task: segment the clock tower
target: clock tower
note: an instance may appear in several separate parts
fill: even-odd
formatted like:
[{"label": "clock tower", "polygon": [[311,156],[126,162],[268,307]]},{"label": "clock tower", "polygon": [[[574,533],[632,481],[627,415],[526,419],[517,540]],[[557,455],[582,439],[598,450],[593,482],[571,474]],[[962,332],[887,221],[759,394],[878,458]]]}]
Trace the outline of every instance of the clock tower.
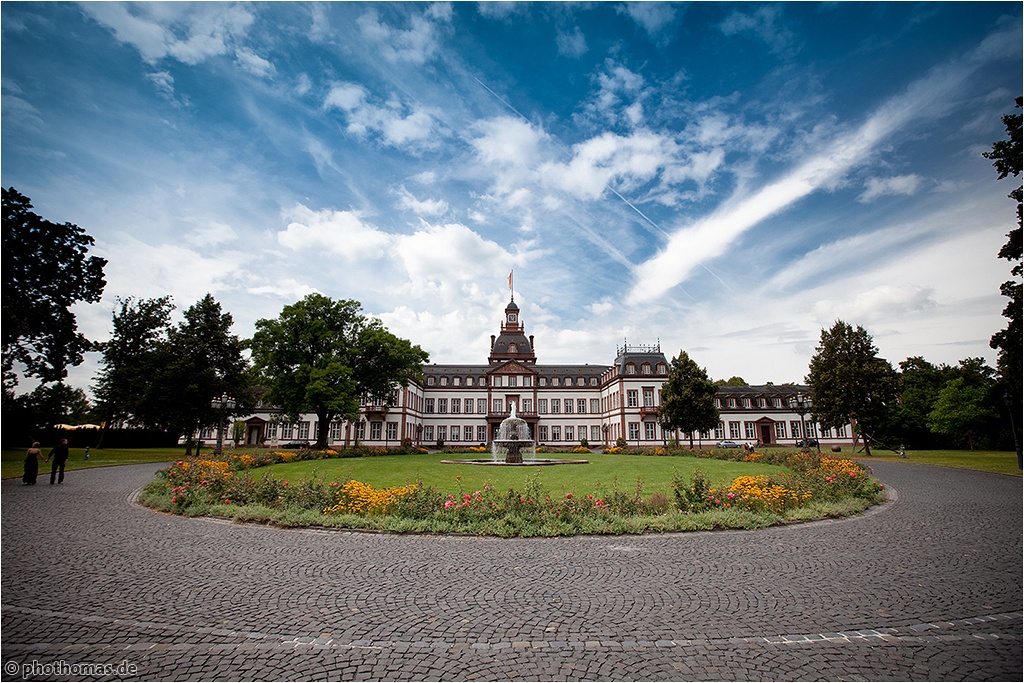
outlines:
[{"label": "clock tower", "polygon": [[523,363],[532,364],[536,362],[533,346],[533,336],[527,337],[524,332],[524,326],[520,318],[520,310],[513,298],[505,308],[499,336],[491,336],[491,352],[489,358],[490,364],[497,364],[509,360],[516,360]]}]

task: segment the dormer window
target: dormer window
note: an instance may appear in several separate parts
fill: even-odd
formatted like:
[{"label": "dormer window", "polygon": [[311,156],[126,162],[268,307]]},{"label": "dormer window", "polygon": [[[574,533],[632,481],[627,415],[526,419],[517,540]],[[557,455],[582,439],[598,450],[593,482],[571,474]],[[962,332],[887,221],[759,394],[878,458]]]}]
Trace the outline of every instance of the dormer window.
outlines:
[{"label": "dormer window", "polygon": [[[508,346],[508,352],[511,353],[516,353],[518,352],[518,348],[516,343],[510,343]],[[510,318],[514,318],[514,314],[513,313],[510,317]],[[511,319],[510,322],[512,322]]]}]

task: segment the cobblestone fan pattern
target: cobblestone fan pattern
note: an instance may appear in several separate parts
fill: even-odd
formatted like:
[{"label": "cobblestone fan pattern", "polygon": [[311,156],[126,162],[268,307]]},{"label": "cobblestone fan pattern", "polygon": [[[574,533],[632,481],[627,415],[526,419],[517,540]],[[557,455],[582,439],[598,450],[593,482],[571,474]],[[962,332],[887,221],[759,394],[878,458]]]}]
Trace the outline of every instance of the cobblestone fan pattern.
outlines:
[{"label": "cobblestone fan pattern", "polygon": [[[2,655],[5,680],[101,679],[190,680],[1022,680],[1022,499],[1020,478],[917,465],[877,463],[874,469],[895,499],[861,517],[748,532],[715,532],[642,536],[504,540],[276,529],[159,514],[132,504],[130,494],[153,476],[153,465],[71,472],[63,485],[25,487],[16,479],[2,483]],[[127,676],[80,668],[99,664],[131,666]]]}]

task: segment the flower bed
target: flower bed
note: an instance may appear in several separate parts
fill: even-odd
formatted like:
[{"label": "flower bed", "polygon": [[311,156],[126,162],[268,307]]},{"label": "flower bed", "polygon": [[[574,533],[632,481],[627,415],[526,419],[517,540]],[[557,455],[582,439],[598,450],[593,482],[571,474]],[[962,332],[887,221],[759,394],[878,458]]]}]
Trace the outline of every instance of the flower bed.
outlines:
[{"label": "flower bed", "polygon": [[851,461],[804,453],[747,454],[741,458],[751,462],[777,461],[788,469],[777,473],[739,476],[716,488],[699,469],[690,476],[675,475],[671,491],[646,492],[640,480],[632,490],[621,490],[617,483],[597,491],[547,491],[534,475],[515,487],[502,492],[487,484],[474,491],[463,491],[461,477],[455,477],[454,490],[441,490],[433,486],[411,485],[379,488],[355,479],[336,481],[307,478],[294,482],[251,472],[263,465],[345,455],[337,452],[262,451],[176,462],[144,490],[143,502],[157,508],[184,515],[215,514],[248,521],[266,521],[287,525],[312,525],[390,529],[400,531],[459,532],[512,536],[620,533],[715,528],[757,528],[790,520],[851,515],[883,500],[883,489],[864,468]]}]

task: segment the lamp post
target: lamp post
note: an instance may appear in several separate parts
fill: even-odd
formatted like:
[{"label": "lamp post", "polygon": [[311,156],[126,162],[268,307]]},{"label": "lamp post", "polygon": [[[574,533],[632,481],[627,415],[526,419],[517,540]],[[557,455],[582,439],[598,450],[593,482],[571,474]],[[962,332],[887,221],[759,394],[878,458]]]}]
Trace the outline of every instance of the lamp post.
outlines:
[{"label": "lamp post", "polygon": [[795,397],[789,399],[789,407],[799,415],[801,419],[800,421],[804,447],[805,449],[809,448],[809,439],[804,419],[804,415],[809,412],[812,402],[810,397],[805,397],[802,393],[798,393]]},{"label": "lamp post", "polygon": [[218,425],[216,447],[215,453],[218,455],[222,454],[223,446],[224,423],[226,414],[235,408],[236,401],[224,392],[221,397],[211,400],[211,408],[218,413]]}]

